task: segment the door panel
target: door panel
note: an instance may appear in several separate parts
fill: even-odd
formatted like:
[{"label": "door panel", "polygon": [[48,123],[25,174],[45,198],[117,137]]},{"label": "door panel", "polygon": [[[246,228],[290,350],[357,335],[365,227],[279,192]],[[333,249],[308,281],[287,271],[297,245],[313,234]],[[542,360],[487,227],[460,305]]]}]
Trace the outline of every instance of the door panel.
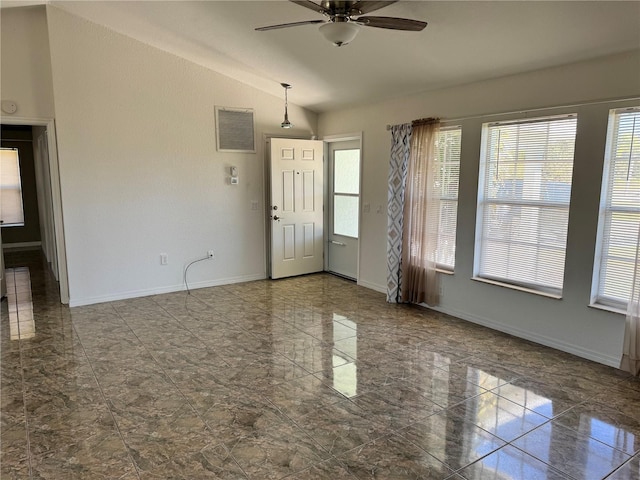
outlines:
[{"label": "door panel", "polygon": [[328,270],[348,278],[357,279],[358,265],[360,193],[360,141],[355,141],[332,142],[329,146],[329,173],[330,177],[329,196],[328,255]]},{"label": "door panel", "polygon": [[303,243],[304,247],[303,256],[307,258],[313,257],[315,253],[315,225],[312,223],[307,223],[303,225]]},{"label": "door panel", "polygon": [[294,178],[295,172],[292,170],[285,170],[281,172],[283,177],[282,186],[282,201],[281,212],[293,212],[295,209],[295,191],[294,189],[295,185]]},{"label": "door panel", "polygon": [[314,191],[315,183],[315,172],[312,170],[303,171],[302,178],[303,179],[302,186],[302,199],[303,203],[302,207],[304,212],[313,212],[315,209],[315,198],[316,192]]},{"label": "door panel", "polygon": [[295,225],[290,224],[288,225],[283,225],[282,228],[283,240],[282,238],[283,258],[284,261],[290,261],[295,259]]},{"label": "door panel", "polygon": [[319,141],[273,138],[271,144],[271,275],[273,279],[323,271],[323,142]]}]

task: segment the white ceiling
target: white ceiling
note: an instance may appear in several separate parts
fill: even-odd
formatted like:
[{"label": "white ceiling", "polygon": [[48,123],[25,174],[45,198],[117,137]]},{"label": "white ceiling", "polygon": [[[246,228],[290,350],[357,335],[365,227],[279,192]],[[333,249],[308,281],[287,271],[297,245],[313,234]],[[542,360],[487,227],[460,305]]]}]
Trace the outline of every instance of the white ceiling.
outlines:
[{"label": "white ceiling", "polygon": [[[63,1],[52,0],[51,4],[146,43],[181,56],[275,95],[283,96],[280,81],[293,84],[289,97],[291,102],[319,112],[426,90],[478,81],[597,57],[640,48],[640,1],[402,1],[377,11],[371,15],[411,18],[426,21],[430,24],[421,32],[406,32],[363,27],[351,45],[335,48],[320,35],[317,24],[256,33],[253,28],[267,25],[324,18],[319,14],[284,0],[256,1]],[[3,7],[21,3],[4,0]]]}]

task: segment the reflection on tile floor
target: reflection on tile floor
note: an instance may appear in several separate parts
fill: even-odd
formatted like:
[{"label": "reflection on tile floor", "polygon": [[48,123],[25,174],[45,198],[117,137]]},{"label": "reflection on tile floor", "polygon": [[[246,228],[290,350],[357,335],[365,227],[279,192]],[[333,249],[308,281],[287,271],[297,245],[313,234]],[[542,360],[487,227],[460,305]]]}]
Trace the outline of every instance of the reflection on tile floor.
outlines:
[{"label": "reflection on tile floor", "polygon": [[619,371],[420,308],[385,304],[383,295],[326,274],[276,281],[259,281],[157,296],[69,309],[59,304],[55,281],[47,274],[38,254],[7,254],[9,301],[2,301],[1,358],[0,478],[5,479],[277,479],[523,479],[589,479],[636,480],[640,478],[640,381]]}]

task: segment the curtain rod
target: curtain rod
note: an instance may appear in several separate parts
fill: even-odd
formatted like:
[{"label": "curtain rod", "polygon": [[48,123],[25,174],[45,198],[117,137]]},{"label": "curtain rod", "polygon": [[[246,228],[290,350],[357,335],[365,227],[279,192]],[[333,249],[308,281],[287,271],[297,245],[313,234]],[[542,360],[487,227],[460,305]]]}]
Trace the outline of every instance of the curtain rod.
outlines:
[{"label": "curtain rod", "polygon": [[424,118],[411,121],[413,126],[430,125],[435,124],[440,122],[440,118],[429,117],[428,118]]},{"label": "curtain rod", "polygon": [[[506,115],[519,114],[524,114],[548,110],[566,108],[578,107],[596,105],[608,103],[613,103],[640,100],[640,97],[632,97],[623,99],[607,100],[581,103],[564,105],[553,107],[544,107],[533,109],[516,111],[497,113],[484,114],[478,115],[454,118],[450,119],[442,118],[440,122],[445,123],[458,122],[467,120]],[[387,124],[386,129],[388,132],[395,125]]]}]

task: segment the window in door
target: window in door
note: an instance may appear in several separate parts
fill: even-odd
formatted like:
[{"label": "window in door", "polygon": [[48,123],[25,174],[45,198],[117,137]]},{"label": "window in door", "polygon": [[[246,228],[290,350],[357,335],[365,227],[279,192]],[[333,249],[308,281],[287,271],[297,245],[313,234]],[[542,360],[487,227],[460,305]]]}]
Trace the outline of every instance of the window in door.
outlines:
[{"label": "window in door", "polygon": [[333,157],[334,178],[333,193],[333,234],[345,236],[354,238],[358,238],[359,226],[360,181],[360,149],[347,149],[345,150],[336,150]]},{"label": "window in door", "polygon": [[19,158],[18,150],[14,148],[0,148],[0,225],[3,227],[20,226],[24,226],[24,212],[23,205]]}]

